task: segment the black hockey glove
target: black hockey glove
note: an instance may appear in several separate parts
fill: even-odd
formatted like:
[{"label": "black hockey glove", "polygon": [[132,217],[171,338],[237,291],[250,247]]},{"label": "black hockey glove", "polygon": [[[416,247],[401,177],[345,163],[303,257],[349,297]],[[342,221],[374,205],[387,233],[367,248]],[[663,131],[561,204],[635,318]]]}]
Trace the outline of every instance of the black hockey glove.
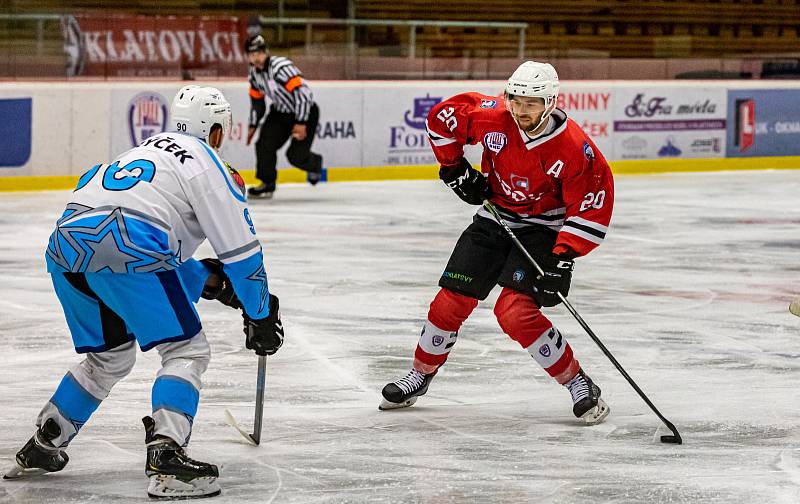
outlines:
[{"label": "black hockey glove", "polygon": [[534,297],[539,304],[544,307],[554,306],[562,302],[558,296],[559,291],[566,298],[568,294],[574,265],[574,261],[564,257],[551,255],[537,258],[537,262],[544,272],[544,275],[537,274],[533,282],[534,286]]},{"label": "black hockey glove", "polygon": [[259,355],[274,355],[283,344],[284,336],[284,332],[280,316],[279,301],[276,295],[269,294],[269,315],[263,319],[250,319],[247,315],[243,313],[244,323],[244,333],[246,337],[246,348],[253,350]]},{"label": "black hockey glove", "polygon": [[439,177],[464,201],[470,204],[477,205],[483,204],[484,199],[488,197],[488,186],[484,177],[481,172],[472,168],[469,162],[463,157],[458,165],[450,166],[441,166],[439,172]]},{"label": "black hockey glove", "polygon": [[217,259],[207,258],[200,261],[210,270],[210,274],[201,294],[204,299],[217,300],[227,306],[237,309],[243,307],[237,297],[230,279],[225,273],[223,267],[223,263]]}]

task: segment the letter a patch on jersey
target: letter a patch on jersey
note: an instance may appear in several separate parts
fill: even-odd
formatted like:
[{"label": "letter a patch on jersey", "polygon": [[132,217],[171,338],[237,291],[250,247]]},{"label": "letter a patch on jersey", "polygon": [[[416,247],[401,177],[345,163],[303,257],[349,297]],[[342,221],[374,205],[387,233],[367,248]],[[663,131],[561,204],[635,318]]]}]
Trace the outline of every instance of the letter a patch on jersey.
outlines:
[{"label": "letter a patch on jersey", "polygon": [[551,175],[556,178],[559,178],[561,171],[562,170],[564,166],[564,162],[560,160],[558,160],[547,170],[546,175]]}]

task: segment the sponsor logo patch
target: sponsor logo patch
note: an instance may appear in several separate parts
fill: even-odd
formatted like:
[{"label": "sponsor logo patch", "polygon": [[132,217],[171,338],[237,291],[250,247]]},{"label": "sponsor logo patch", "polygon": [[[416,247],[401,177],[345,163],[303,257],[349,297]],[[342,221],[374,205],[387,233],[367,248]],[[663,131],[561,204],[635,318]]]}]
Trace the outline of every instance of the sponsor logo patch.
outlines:
[{"label": "sponsor logo patch", "polygon": [[433,336],[432,340],[432,344],[437,347],[442,345],[444,341],[444,337],[438,334]]},{"label": "sponsor logo patch", "polygon": [[497,104],[497,101],[495,100],[482,99],[482,101],[480,107],[485,109],[490,108],[496,108]]},{"label": "sponsor logo patch", "polygon": [[223,161],[223,163],[226,168],[242,194],[243,196],[245,193],[245,183],[243,179],[236,169],[231,166],[227,161]]},{"label": "sponsor logo patch", "polygon": [[517,283],[521,283],[525,276],[525,274],[524,270],[520,269],[519,269],[514,272],[512,276],[512,280]]},{"label": "sponsor logo patch", "polygon": [[512,185],[516,188],[522,189],[527,191],[529,188],[529,183],[528,178],[519,176],[513,173],[510,178],[511,178]]}]

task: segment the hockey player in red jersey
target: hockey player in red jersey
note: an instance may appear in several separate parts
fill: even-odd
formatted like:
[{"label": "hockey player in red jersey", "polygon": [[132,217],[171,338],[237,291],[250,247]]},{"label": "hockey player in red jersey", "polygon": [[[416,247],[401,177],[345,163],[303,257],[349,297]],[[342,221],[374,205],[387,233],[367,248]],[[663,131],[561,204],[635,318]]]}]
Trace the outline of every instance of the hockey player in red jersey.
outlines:
[{"label": "hockey player in red jersey", "polygon": [[[439,177],[464,201],[475,206],[490,200],[546,274],[540,275],[513,244],[488,211],[481,205],[470,226],[461,234],[438,285],[442,288],[433,300],[415,352],[412,370],[404,377],[383,387],[381,410],[411,406],[426,390],[457,340],[458,331],[480,300],[484,300],[496,284],[503,288],[493,309],[502,330],[531,354],[547,373],[571,392],[574,415],[591,425],[603,421],[611,410],[600,397],[600,388],[585,374],[566,339],[539,309],[559,304],[558,293],[568,295],[574,259],[587,254],[603,241],[611,218],[613,203],[613,180],[609,166],[597,148],[580,127],[555,105],[559,90],[558,74],[550,64],[526,61],[510,76],[502,100],[472,92],[458,95],[436,105],[428,115],[427,128],[431,145],[440,165]],[[464,156],[464,144],[483,144],[481,171],[474,170]]]}]

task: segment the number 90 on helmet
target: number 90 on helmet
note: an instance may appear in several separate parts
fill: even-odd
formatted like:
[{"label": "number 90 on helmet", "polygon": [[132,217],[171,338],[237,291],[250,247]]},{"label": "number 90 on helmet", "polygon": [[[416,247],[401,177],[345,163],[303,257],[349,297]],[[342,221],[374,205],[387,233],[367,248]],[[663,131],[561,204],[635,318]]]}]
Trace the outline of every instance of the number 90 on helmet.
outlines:
[{"label": "number 90 on helmet", "polygon": [[203,87],[196,85],[188,85],[181,88],[173,99],[170,110],[170,114],[173,130],[200,138],[206,141],[214,125],[218,125],[222,128],[223,138],[227,137],[231,127],[232,117],[230,104],[218,89],[211,87]]}]

